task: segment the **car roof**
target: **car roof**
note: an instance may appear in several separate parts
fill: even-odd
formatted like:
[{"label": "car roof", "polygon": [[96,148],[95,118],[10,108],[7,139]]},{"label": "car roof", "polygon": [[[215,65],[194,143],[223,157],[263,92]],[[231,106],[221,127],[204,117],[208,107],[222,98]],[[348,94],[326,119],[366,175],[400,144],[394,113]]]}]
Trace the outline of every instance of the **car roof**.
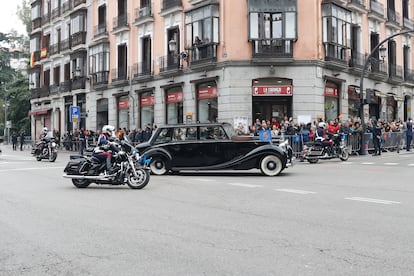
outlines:
[{"label": "car roof", "polygon": [[218,126],[229,125],[231,124],[226,122],[222,122],[220,123],[201,123],[177,124],[173,124],[159,125],[158,128],[166,128],[183,127],[204,127]]}]

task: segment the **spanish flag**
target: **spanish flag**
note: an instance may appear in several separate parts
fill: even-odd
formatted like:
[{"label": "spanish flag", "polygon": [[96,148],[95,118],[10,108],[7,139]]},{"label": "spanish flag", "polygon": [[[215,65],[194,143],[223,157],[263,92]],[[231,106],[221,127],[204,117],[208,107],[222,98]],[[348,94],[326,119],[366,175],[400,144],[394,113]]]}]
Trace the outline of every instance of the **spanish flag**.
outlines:
[{"label": "spanish flag", "polygon": [[47,48],[45,47],[46,48],[42,48],[41,51],[40,58],[42,58],[42,59],[47,57]]},{"label": "spanish flag", "polygon": [[33,68],[34,67],[35,57],[35,52],[33,52],[31,53],[30,62],[30,67]]}]

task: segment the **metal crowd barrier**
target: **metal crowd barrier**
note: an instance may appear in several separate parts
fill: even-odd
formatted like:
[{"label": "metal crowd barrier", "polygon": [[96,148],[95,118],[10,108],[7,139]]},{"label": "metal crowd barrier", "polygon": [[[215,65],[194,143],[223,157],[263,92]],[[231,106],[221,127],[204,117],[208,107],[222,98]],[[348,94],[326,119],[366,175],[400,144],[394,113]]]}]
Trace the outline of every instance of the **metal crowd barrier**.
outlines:
[{"label": "metal crowd barrier", "polygon": [[[360,133],[353,133],[351,134],[343,134],[342,137],[343,142],[347,145],[350,154],[358,155],[361,150],[361,146],[366,152],[374,150],[373,139],[372,133],[365,133],[365,145],[361,145],[362,138]],[[406,147],[405,143],[406,141],[405,132],[388,132],[382,134],[381,148],[387,150],[394,150],[398,151],[401,149]],[[313,143],[312,139],[308,139],[306,135],[280,135],[282,136],[273,137],[273,140],[278,141],[288,139],[291,146],[293,150],[293,154],[297,157],[300,156],[303,149],[303,145],[307,143]],[[414,140],[411,145],[413,148]]]}]

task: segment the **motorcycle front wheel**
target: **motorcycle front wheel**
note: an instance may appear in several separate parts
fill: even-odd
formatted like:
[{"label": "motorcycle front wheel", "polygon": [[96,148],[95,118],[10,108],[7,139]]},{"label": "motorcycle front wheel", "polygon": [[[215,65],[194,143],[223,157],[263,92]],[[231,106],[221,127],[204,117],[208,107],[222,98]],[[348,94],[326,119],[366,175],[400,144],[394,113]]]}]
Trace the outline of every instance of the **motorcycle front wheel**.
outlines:
[{"label": "motorcycle front wheel", "polygon": [[132,170],[129,171],[127,175],[127,184],[130,188],[135,189],[141,189],[145,187],[148,183],[150,179],[150,174],[149,170],[144,169],[140,168],[142,169],[136,169],[137,176],[135,176]]},{"label": "motorcycle front wheel", "polygon": [[72,179],[72,182],[75,187],[80,188],[87,188],[90,184],[90,182],[88,180],[84,179]]},{"label": "motorcycle front wheel", "polygon": [[341,151],[341,153],[339,157],[341,161],[347,161],[349,157],[349,154],[347,148],[343,148]]},{"label": "motorcycle front wheel", "polygon": [[57,152],[52,152],[50,156],[49,157],[49,162],[55,162],[55,161],[57,157]]}]

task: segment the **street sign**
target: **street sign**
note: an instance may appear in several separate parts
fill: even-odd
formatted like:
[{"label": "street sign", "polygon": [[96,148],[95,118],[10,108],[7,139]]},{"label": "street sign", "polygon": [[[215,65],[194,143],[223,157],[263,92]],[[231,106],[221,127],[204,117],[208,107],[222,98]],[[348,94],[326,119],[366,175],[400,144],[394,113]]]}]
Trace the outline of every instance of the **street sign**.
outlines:
[{"label": "street sign", "polygon": [[10,129],[12,127],[12,123],[9,119],[7,122],[6,120],[6,128]]},{"label": "street sign", "polygon": [[80,107],[78,106],[70,106],[70,115],[69,113],[70,122],[78,122],[80,119],[81,114],[80,109]]}]

